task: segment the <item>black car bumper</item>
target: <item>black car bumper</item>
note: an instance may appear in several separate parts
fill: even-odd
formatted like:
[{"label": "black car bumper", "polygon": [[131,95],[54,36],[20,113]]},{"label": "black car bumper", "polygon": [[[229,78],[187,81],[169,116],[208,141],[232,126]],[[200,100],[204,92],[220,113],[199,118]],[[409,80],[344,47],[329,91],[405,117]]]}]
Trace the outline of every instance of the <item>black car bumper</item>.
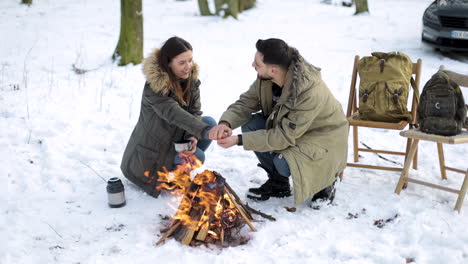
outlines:
[{"label": "black car bumper", "polygon": [[435,29],[431,27],[425,25],[423,28],[422,37],[422,41],[426,44],[430,45],[430,46],[444,50],[463,51],[468,51],[468,39],[460,39],[452,37],[452,31],[461,29],[449,29],[445,28]]}]

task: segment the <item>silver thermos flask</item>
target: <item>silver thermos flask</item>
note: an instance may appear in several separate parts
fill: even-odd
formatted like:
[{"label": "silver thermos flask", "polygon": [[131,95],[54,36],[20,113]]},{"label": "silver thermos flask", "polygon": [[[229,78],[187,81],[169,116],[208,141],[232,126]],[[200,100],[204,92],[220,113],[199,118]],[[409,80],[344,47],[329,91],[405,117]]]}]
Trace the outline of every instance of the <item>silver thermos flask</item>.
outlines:
[{"label": "silver thermos flask", "polygon": [[124,187],[121,180],[117,177],[113,177],[108,180],[107,185],[108,203],[111,208],[116,208],[123,207],[126,203],[124,189]]}]

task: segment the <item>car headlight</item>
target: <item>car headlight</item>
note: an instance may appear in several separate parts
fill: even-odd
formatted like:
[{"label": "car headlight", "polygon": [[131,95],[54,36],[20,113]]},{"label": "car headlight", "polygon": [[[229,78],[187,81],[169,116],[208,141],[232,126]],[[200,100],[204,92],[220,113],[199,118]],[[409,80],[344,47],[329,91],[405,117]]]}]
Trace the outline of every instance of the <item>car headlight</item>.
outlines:
[{"label": "car headlight", "polygon": [[428,7],[424,13],[423,18],[424,25],[425,24],[431,24],[439,26],[441,26],[440,21],[438,16],[435,12],[437,9],[437,5],[435,2]]}]

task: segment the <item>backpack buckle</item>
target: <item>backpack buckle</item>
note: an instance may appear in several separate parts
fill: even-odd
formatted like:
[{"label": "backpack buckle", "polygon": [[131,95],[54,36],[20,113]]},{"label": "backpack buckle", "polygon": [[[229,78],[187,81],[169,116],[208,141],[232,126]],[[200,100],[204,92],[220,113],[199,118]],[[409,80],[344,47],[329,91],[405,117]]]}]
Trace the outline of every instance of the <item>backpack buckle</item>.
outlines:
[{"label": "backpack buckle", "polygon": [[398,102],[398,98],[399,94],[396,90],[393,94],[393,95],[392,99],[394,104],[397,104]]},{"label": "backpack buckle", "polygon": [[366,90],[363,95],[363,102],[365,103],[367,100],[369,96],[369,93],[366,91],[368,90]]}]

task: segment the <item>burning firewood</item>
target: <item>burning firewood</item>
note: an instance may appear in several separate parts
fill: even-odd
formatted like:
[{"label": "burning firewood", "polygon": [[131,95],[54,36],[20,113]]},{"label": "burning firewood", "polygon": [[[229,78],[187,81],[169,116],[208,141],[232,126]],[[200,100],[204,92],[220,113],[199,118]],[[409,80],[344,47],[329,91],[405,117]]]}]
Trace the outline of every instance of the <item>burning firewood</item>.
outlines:
[{"label": "burning firewood", "polygon": [[186,245],[197,245],[205,243],[216,244],[222,246],[236,245],[245,243],[248,239],[243,237],[239,234],[243,226],[248,225],[253,232],[257,231],[252,224],[253,218],[248,209],[226,182],[224,178],[218,173],[213,171],[206,170],[202,173],[196,175],[189,185],[185,188],[181,202],[171,224],[162,231],[167,231],[156,244],[158,245],[164,242],[168,237],[172,237]]}]

